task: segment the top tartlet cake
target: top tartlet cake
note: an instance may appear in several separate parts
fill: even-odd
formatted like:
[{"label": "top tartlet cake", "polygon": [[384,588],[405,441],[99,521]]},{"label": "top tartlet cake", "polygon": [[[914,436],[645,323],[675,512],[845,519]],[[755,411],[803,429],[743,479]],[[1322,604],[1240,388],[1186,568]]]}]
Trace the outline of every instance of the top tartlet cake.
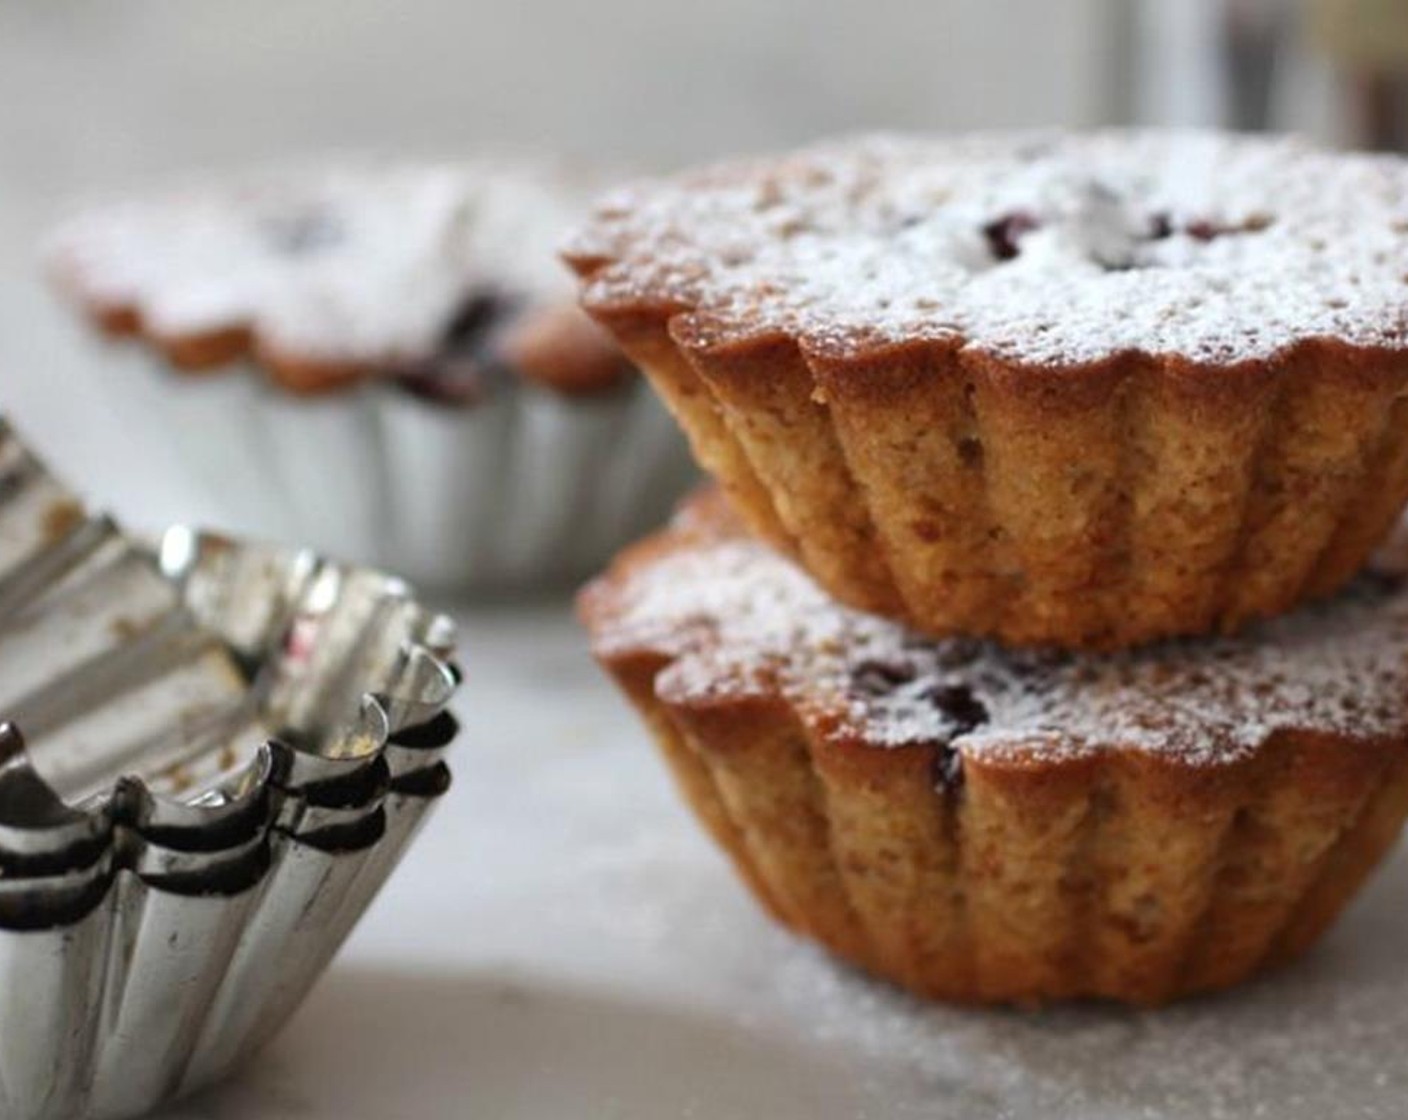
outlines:
[{"label": "top tartlet cake", "polygon": [[797,558],[837,599],[935,633],[991,636],[1010,643],[1110,649],[1163,637],[1230,629],[1338,588],[1360,568],[1408,500],[1408,168],[1401,158],[1325,152],[1294,140],[1209,133],[1108,132],[859,139],[629,186],[605,198],[567,250],[590,312],[649,374],[689,433],[700,461],[722,480],[756,531]]},{"label": "top tartlet cake", "polygon": [[523,379],[568,396],[611,390],[631,376],[630,366],[609,338],[575,307],[570,283],[553,257],[561,233],[584,212],[596,180],[554,163],[484,159],[452,163],[354,161],[261,170],[78,210],[50,234],[45,254],[56,284],[109,334],[140,336],[178,370],[198,372],[249,359],[286,391],[309,395],[343,389],[374,379],[388,380],[429,399],[471,405],[506,382]]}]

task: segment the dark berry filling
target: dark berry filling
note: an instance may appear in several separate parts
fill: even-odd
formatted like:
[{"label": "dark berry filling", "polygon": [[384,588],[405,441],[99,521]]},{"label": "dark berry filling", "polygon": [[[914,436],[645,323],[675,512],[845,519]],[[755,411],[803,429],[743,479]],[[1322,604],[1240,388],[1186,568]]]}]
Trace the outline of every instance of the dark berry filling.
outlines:
[{"label": "dark berry filling", "polygon": [[987,722],[989,718],[988,710],[968,686],[958,684],[942,684],[925,691],[923,698],[934,706],[943,716],[947,724],[947,733],[952,739],[967,733]]},{"label": "dark berry filling", "polygon": [[962,756],[953,741],[987,722],[990,716],[987,709],[968,686],[957,684],[943,684],[928,690],[923,697],[938,709],[948,724],[946,740],[941,743],[934,764],[934,781],[941,788],[954,792],[961,788],[964,780]]},{"label": "dark berry filling", "polygon": [[1153,215],[1150,240],[1160,240],[1180,231],[1194,240],[1205,243],[1227,236],[1261,232],[1272,224],[1271,216],[1263,214],[1253,214],[1237,223],[1223,223],[1204,218],[1191,220],[1179,227],[1175,226],[1167,213]]},{"label": "dark berry filling", "polygon": [[470,294],[461,304],[447,325],[442,335],[441,350],[449,353],[472,352],[481,348],[495,324],[510,315],[515,301],[497,291],[481,290]]},{"label": "dark berry filling", "polygon": [[1024,211],[1015,211],[991,221],[982,227],[983,234],[994,257],[1001,261],[1012,260],[1020,254],[1020,237],[1039,228],[1040,223],[1031,213]]},{"label": "dark berry filling", "polygon": [[[1224,223],[1205,218],[1197,218],[1177,224],[1168,211],[1157,211],[1149,214],[1147,228],[1140,238],[1145,241],[1160,241],[1180,233],[1196,241],[1206,243],[1225,236],[1261,232],[1273,223],[1271,216],[1261,213],[1253,214],[1238,222]],[[983,225],[981,231],[994,258],[999,261],[1011,261],[1020,255],[1022,237],[1042,227],[1042,221],[1029,210],[1013,210]],[[1137,266],[1137,260],[1121,258],[1114,260],[1099,260],[1100,264],[1113,271],[1121,271]],[[1113,198],[1106,190],[1104,195]]]},{"label": "dark berry filling", "polygon": [[437,403],[472,405],[484,400],[495,386],[511,379],[513,375],[497,352],[495,339],[499,331],[517,312],[519,301],[501,292],[481,289],[470,294],[452,316],[433,355],[409,364],[397,371],[397,379],[404,390],[422,399]]},{"label": "dark berry filling", "polygon": [[[953,745],[955,740],[988,722],[990,717],[987,707],[969,685],[947,680],[924,688],[916,696],[917,702],[931,706],[942,716],[942,725],[934,740],[938,750],[934,764],[934,781],[941,788],[952,791],[959,789],[963,780],[961,753]],[[866,698],[880,699],[916,682],[919,675],[913,663],[897,659],[870,658],[857,664],[851,672],[852,689]],[[939,652],[958,652],[957,662],[976,657],[978,643],[953,642],[936,647]]]},{"label": "dark berry filling", "polygon": [[949,742],[940,746],[933,765],[933,782],[936,787],[956,793],[963,786],[964,776],[961,752]]}]

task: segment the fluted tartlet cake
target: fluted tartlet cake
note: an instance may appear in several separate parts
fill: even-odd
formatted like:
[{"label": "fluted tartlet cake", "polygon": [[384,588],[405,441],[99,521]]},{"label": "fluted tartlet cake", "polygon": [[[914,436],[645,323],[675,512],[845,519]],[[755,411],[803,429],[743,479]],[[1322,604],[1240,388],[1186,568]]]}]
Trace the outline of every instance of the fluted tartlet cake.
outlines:
[{"label": "fluted tartlet cake", "polygon": [[1408,497],[1408,163],[1399,157],[1329,153],[1288,139],[1155,131],[930,138],[870,137],[635,185],[607,197],[567,252],[584,283],[584,306],[645,369],[753,529],[798,559],[835,597],[934,633],[991,636],[1012,644],[1109,649],[1174,635],[1228,631],[1342,587],[1383,538]]},{"label": "fluted tartlet cake", "polygon": [[1324,931],[1394,841],[1408,808],[1408,549],[1399,548],[1337,597],[1229,637],[1176,641],[1106,656],[1010,651],[972,639],[938,640],[834,603],[800,568],[747,535],[716,491],[688,505],[668,530],[626,551],[580,601],[596,655],[640,710],[698,816],[772,916],[859,966],[929,997],[969,1002],[1030,1002],[1089,996],[1149,1005],[1229,985],[1301,953]]}]

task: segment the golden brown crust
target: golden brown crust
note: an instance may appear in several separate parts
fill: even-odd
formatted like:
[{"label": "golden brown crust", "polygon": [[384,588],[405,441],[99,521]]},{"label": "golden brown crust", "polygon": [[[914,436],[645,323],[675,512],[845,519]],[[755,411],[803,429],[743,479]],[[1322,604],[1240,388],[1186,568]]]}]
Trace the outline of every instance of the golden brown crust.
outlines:
[{"label": "golden brown crust", "polygon": [[[677,316],[670,322],[670,334],[719,403],[725,422],[769,494],[806,567],[840,599],[876,613],[894,614],[901,609],[886,554],[824,408],[812,398],[817,387],[794,341],[782,334],[753,340],[747,348],[712,343],[707,324],[692,316]],[[767,368],[767,377],[756,376],[759,366]]]},{"label": "golden brown crust", "polygon": [[[792,554],[835,598],[937,635],[970,634],[1017,645],[1112,650],[1173,636],[1229,632],[1340,588],[1362,566],[1408,501],[1408,359],[1399,351],[1313,339],[1269,358],[1221,367],[1131,353],[1054,371],[963,348],[956,340],[813,347],[777,331],[749,337],[678,305],[636,299],[628,314],[604,296],[589,295],[584,306],[631,351],[635,337],[652,339],[649,354],[634,354],[692,436],[701,464],[723,482],[757,533]],[[573,261],[588,279],[600,261]]]},{"label": "golden brown crust", "polygon": [[737,871],[764,908],[778,920],[783,920],[782,912],[767,883],[754,866],[742,836],[723,802],[715,778],[669,721],[660,721],[658,708],[653,699],[654,678],[668,663],[668,659],[646,652],[638,657],[621,657],[610,667],[615,680],[649,726],[674,780],[703,827],[730,857]]},{"label": "golden brown crust", "polygon": [[317,360],[266,347],[246,324],[234,324],[201,332],[175,335],[153,331],[144,321],[140,309],[134,306],[86,304],[79,297],[79,304],[95,327],[109,337],[136,340],[148,346],[180,373],[201,374],[218,371],[240,361],[253,361],[276,384],[295,395],[315,395],[344,388],[372,376],[372,371],[358,363]]},{"label": "golden brown crust", "polygon": [[613,391],[634,375],[633,370],[609,334],[598,326],[575,305],[563,304],[527,313],[506,331],[500,345],[504,360],[525,379],[567,396],[588,396]]},{"label": "golden brown crust", "polygon": [[250,169],[218,180],[185,182],[162,192],[78,207],[43,239],[43,267],[56,288],[108,334],[138,338],[179,372],[197,372],[246,361],[272,384],[299,396],[333,393],[376,379],[398,384],[421,400],[469,406],[520,378],[566,398],[606,393],[628,381],[632,371],[617,346],[576,307],[552,253],[564,226],[603,182],[593,171],[550,159],[451,162],[322,161],[316,165]]},{"label": "golden brown crust", "polygon": [[1026,1004],[1090,996],[1149,1006],[1229,986],[1302,953],[1325,930],[1391,844],[1408,812],[1408,738],[1358,737],[1291,728],[1275,731],[1255,750],[1213,764],[1137,749],[1069,750],[1052,740],[962,752],[961,782],[943,779],[940,743],[880,748],[802,711],[765,672],[746,690],[734,683],[677,688],[669,672],[691,640],[682,634],[675,648],[624,648],[611,632],[631,579],[672,553],[738,535],[738,521],[714,493],[694,502],[673,528],[624,552],[608,575],[585,590],[578,604],[600,660],[642,711],[700,817],[729,852],[751,888],[779,920],[861,967],[928,997],[961,1002]]},{"label": "golden brown crust", "polygon": [[685,432],[698,463],[717,478],[739,509],[744,510],[755,529],[775,546],[791,554],[796,547],[773,505],[773,500],[749,462],[746,453],[726,423],[716,398],[668,335],[669,316],[618,304],[610,308],[596,308],[592,314],[614,337],[631,360],[641,369]]},{"label": "golden brown crust", "polygon": [[112,338],[121,338],[136,335],[141,332],[141,316],[136,308],[128,305],[106,305],[94,304],[89,309],[89,316],[98,330]]},{"label": "golden brown crust", "polygon": [[[274,385],[296,396],[313,396],[338,392],[375,378],[391,376],[388,370],[374,363],[316,357],[268,344],[247,324],[233,324],[197,333],[179,334],[159,333],[148,327],[136,306],[86,303],[76,296],[85,315],[102,334],[115,339],[136,340],[150,347],[178,372],[190,374],[213,372],[243,361],[252,362]],[[502,345],[504,362],[524,379],[566,397],[586,397],[613,391],[635,374],[617,344],[574,305],[564,304],[526,313],[506,331]]]}]

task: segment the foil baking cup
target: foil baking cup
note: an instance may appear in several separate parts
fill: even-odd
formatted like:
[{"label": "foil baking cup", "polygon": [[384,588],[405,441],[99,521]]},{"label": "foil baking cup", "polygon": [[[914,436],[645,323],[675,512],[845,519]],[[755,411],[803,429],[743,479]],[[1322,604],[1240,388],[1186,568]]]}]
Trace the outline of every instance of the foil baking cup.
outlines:
[{"label": "foil baking cup", "polygon": [[457,684],[452,623],[417,604],[399,579],[321,560],[311,551],[256,547],[176,527],[153,544],[126,534],[108,518],[88,512],[0,420],[0,932],[0,1115],[7,1120],[74,1120],[130,1117],[223,1076],[272,1036],[300,1002],[392,870],[449,777],[442,755],[458,731],[447,707]]},{"label": "foil baking cup", "polygon": [[105,377],[159,427],[220,523],[255,538],[305,543],[325,553],[401,573],[420,586],[470,593],[566,586],[598,570],[620,547],[659,525],[698,477],[683,438],[642,377],[604,394],[569,398],[521,381],[495,385],[485,398],[469,406],[426,401],[391,384],[374,384],[305,399],[280,390],[248,363],[200,376],[181,375],[139,349],[107,350],[103,359],[137,366]]}]

